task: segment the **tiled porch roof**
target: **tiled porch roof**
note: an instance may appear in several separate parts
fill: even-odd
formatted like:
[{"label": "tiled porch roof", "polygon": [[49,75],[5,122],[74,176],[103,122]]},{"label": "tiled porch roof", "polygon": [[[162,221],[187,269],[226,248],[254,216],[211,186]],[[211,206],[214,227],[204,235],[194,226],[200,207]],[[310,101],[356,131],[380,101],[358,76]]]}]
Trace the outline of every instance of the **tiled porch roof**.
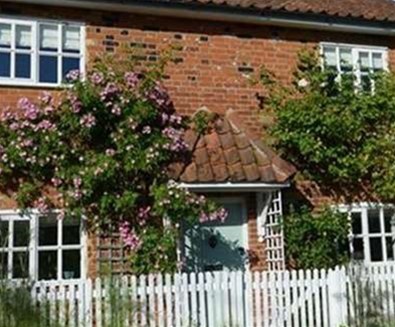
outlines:
[{"label": "tiled porch roof", "polygon": [[212,126],[207,134],[199,137],[192,129],[188,131],[186,137],[188,143],[192,150],[195,146],[192,161],[182,173],[180,178],[182,182],[189,183],[204,183],[227,182],[239,183],[244,182],[282,183],[287,181],[295,174],[296,170],[292,165],[282,159],[266,145],[262,141],[254,139],[240,123],[240,120],[233,110],[228,110],[225,115],[219,116],[214,120]]}]

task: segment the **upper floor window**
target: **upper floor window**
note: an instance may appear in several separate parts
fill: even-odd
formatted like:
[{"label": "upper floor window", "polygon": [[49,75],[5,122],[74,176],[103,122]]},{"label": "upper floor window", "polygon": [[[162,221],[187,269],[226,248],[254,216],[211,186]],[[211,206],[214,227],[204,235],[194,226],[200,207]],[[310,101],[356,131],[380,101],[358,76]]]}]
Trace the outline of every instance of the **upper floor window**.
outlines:
[{"label": "upper floor window", "polygon": [[339,79],[349,76],[354,79],[356,84],[364,90],[371,90],[373,85],[372,74],[389,69],[388,68],[387,59],[387,52],[386,48],[378,47],[343,45],[327,43],[322,43],[322,52],[324,60],[324,68],[333,70],[337,75]]},{"label": "upper floor window", "polygon": [[59,85],[65,80],[65,76],[72,70],[78,70],[82,71],[84,68],[83,27],[80,25],[47,21],[35,21],[8,19],[0,18],[0,84],[11,84],[54,86]]},{"label": "upper floor window", "polygon": [[395,222],[394,217],[395,211],[393,207],[381,205],[355,205],[348,208],[344,207],[343,210],[348,212],[351,225],[350,244],[350,251],[353,259],[357,260],[361,260],[367,263],[389,261],[394,261],[395,237]]}]

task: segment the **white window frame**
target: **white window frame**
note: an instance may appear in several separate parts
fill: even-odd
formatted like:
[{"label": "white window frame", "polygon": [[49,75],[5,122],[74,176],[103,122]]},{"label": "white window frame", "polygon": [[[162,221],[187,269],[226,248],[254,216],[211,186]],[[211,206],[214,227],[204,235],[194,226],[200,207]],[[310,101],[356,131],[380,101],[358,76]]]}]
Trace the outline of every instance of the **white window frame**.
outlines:
[{"label": "white window frame", "polygon": [[[0,77],[0,85],[11,86],[18,86],[54,88],[64,85],[62,82],[62,57],[79,58],[80,60],[80,72],[84,77],[86,62],[86,28],[84,23],[73,21],[66,21],[42,19],[38,19],[26,17],[22,17],[18,18],[5,16],[0,16],[0,24],[11,24],[11,49],[6,49],[0,48],[0,52],[11,52],[11,77]],[[15,25],[31,26],[32,40],[32,46],[30,50],[17,50],[18,53],[30,53],[32,57],[31,60],[31,78],[14,78],[15,70]],[[39,81],[39,58],[40,54],[47,54],[54,57],[57,57],[57,69],[58,79],[57,83],[48,83]],[[46,24],[58,26],[58,52],[47,52],[40,49],[39,41],[40,25],[46,25]],[[63,32],[63,27],[69,25],[81,28],[80,29],[80,53],[72,53],[64,52],[62,48]]]},{"label": "white window frame", "polygon": [[[377,46],[373,46],[354,44],[341,43],[321,42],[320,45],[320,53],[322,62],[321,62],[323,69],[325,64],[324,51],[324,47],[332,47],[336,48],[337,80],[340,80],[343,73],[341,66],[340,53],[340,48],[347,48],[351,50],[352,62],[352,73],[356,78],[356,85],[357,87],[361,85],[361,79],[362,75],[360,67],[358,60],[359,56],[358,57],[359,52],[369,52],[369,65],[370,73],[373,73],[372,53],[379,53],[382,55],[383,65],[383,71],[389,71],[388,56],[388,47]],[[372,83],[372,87],[374,91],[374,83]]]},{"label": "white window frame", "polygon": [[[38,237],[39,233],[39,217],[43,215],[36,210],[31,210],[26,215],[17,210],[0,210],[0,221],[8,221],[8,229],[10,232],[8,240],[8,246],[3,248],[0,246],[0,252],[8,254],[7,273],[7,279],[13,279],[12,275],[13,265],[11,253],[18,252],[27,251],[29,258],[29,269],[28,273],[31,280],[39,280],[39,251],[47,251],[45,250],[57,251],[57,280],[64,280],[63,275],[63,259],[62,252],[65,250],[80,250],[80,278],[74,278],[77,279],[85,279],[87,275],[87,244],[88,236],[85,227],[85,222],[83,219],[80,224],[81,232],[80,244],[76,245],[62,245],[63,235],[63,228],[62,220],[58,219],[57,222],[57,245],[51,245],[47,246],[39,245],[39,241]],[[28,247],[13,247],[14,223],[16,221],[30,221],[30,235]]]},{"label": "white window frame", "polygon": [[[395,209],[395,205],[378,203],[377,204],[367,203],[357,203],[355,204],[338,206],[338,210],[343,213],[347,213],[350,224],[351,224],[351,213],[361,213],[362,234],[353,235],[352,227],[350,227],[349,239],[350,253],[352,258],[354,253],[353,242],[354,237],[362,239],[364,252],[364,263],[369,264],[379,264],[385,262],[393,262],[395,259],[395,244],[392,244],[394,259],[388,259],[386,239],[388,237],[392,237],[395,242],[395,227],[391,225],[391,232],[385,232],[384,213],[384,209]],[[368,223],[368,211],[372,209],[379,210],[380,224],[380,233],[370,233]],[[383,261],[372,261],[370,251],[370,238],[381,238],[382,253]]]}]

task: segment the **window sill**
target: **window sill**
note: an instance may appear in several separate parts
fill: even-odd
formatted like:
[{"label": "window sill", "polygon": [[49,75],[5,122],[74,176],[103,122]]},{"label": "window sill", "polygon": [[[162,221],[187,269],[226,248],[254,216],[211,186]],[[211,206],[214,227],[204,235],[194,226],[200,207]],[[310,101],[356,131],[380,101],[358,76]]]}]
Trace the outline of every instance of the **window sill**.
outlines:
[{"label": "window sill", "polygon": [[70,86],[66,84],[62,84],[42,83],[37,83],[29,81],[6,81],[0,80],[0,88],[4,87],[19,88],[25,88],[46,89],[57,89],[70,87]]}]

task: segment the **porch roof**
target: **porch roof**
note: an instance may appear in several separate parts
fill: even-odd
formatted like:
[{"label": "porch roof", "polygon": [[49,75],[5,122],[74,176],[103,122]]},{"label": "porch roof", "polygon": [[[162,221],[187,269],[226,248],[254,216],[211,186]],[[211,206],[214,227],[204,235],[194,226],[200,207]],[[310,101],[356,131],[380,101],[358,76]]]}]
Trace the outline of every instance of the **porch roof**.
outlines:
[{"label": "porch roof", "polygon": [[192,162],[182,170],[179,171],[180,181],[187,184],[218,183],[230,183],[234,185],[243,183],[270,184],[283,184],[288,183],[289,179],[295,174],[296,170],[294,166],[282,159],[271,149],[259,139],[250,134],[246,128],[242,125],[239,118],[233,110],[229,110],[223,115],[217,115],[209,129],[205,135],[198,136],[196,132],[192,129],[187,132],[186,139],[193,153]]}]

